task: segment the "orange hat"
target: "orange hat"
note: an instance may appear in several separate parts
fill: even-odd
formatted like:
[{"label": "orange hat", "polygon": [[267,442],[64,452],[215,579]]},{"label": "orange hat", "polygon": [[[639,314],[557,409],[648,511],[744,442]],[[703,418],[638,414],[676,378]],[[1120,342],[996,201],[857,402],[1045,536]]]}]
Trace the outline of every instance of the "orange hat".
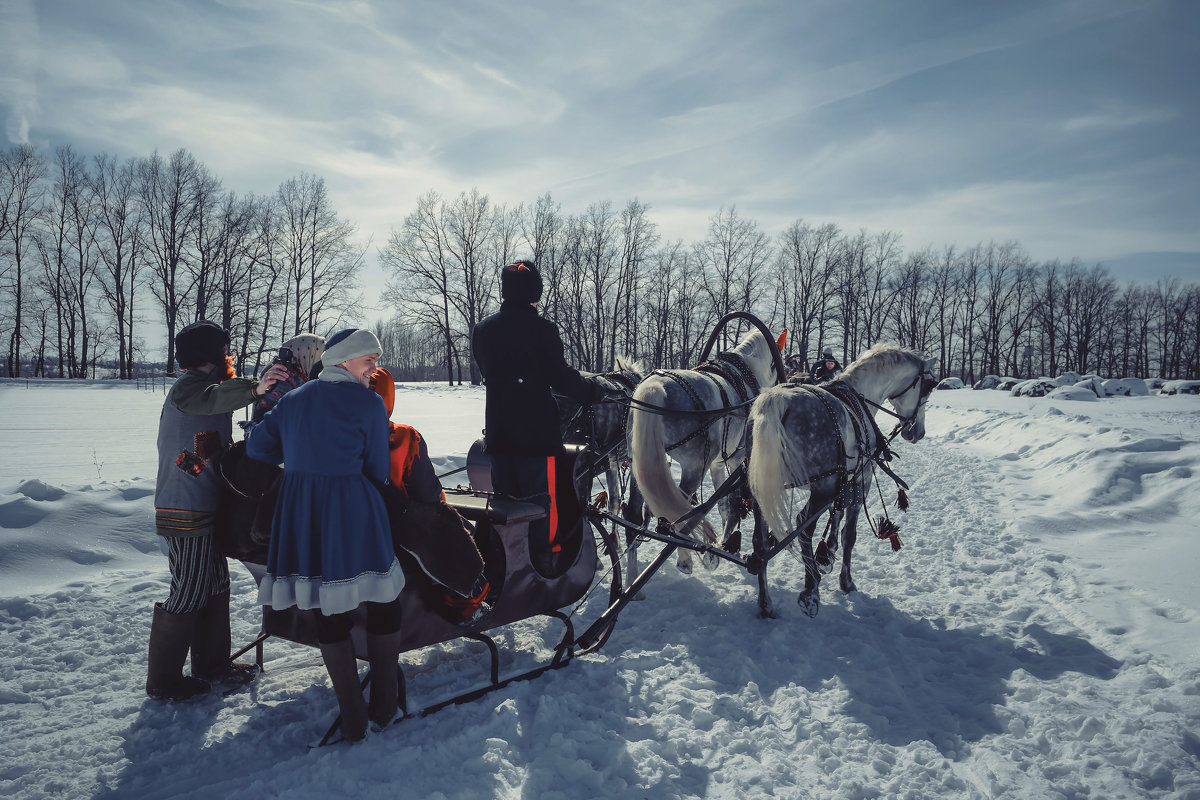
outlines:
[{"label": "orange hat", "polygon": [[377,367],[370,380],[370,388],[378,394],[383,399],[389,418],[393,414],[395,399],[395,385],[392,375],[385,368]]}]

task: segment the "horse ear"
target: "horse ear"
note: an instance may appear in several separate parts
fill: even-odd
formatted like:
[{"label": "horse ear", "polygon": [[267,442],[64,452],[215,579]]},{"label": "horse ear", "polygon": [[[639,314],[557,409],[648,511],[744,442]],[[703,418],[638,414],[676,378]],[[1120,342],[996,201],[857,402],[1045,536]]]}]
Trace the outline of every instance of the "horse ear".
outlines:
[{"label": "horse ear", "polygon": [[924,370],[932,373],[934,369],[938,362],[938,357],[927,359],[924,362]]}]

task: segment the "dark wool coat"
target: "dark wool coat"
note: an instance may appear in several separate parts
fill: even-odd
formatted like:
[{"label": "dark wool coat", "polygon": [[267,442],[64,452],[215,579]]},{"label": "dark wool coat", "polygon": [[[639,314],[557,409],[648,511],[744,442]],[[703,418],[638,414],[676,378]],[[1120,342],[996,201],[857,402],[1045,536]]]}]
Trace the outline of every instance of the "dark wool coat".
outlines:
[{"label": "dark wool coat", "polygon": [[810,381],[813,383],[819,383],[831,380],[840,372],[842,368],[839,362],[832,358],[823,357],[814,363],[810,371]]},{"label": "dark wool coat", "polygon": [[603,388],[589,381],[564,361],[562,342],[556,325],[538,314],[529,303],[505,301],[498,313],[488,317],[476,325],[472,339],[474,354],[487,386],[485,414],[485,448],[488,453],[527,456],[556,456],[563,450],[558,412],[551,388],[583,404],[601,399],[604,393]]}]

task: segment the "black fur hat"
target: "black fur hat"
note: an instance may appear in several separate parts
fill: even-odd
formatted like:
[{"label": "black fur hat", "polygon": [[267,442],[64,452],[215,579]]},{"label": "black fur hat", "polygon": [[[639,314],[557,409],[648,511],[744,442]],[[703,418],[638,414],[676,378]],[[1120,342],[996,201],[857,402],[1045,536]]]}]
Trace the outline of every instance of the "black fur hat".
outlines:
[{"label": "black fur hat", "polygon": [[543,290],[543,283],[539,273],[533,261],[520,261],[503,268],[501,274],[501,299],[527,303],[535,303],[539,301]]},{"label": "black fur hat", "polygon": [[206,363],[220,365],[225,362],[225,347],[230,341],[228,332],[216,324],[206,320],[201,320],[187,326],[178,333],[175,338],[176,360],[180,367],[187,369],[199,366]]}]

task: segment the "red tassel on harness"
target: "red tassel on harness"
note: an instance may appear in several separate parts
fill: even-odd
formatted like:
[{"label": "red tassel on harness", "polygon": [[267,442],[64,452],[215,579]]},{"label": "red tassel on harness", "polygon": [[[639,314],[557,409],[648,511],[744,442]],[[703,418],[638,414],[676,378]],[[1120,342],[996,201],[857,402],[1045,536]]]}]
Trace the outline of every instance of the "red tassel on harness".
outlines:
[{"label": "red tassel on harness", "polygon": [[876,536],[879,540],[889,540],[893,552],[899,551],[902,547],[902,543],[899,537],[899,527],[889,519],[885,519],[881,524]]},{"label": "red tassel on harness", "polygon": [[909,501],[904,489],[898,489],[897,505],[901,510],[906,512],[909,507]]},{"label": "red tassel on harness", "polygon": [[602,490],[596,497],[590,506],[593,511],[597,511],[607,506],[608,500],[608,496],[607,491]]}]

